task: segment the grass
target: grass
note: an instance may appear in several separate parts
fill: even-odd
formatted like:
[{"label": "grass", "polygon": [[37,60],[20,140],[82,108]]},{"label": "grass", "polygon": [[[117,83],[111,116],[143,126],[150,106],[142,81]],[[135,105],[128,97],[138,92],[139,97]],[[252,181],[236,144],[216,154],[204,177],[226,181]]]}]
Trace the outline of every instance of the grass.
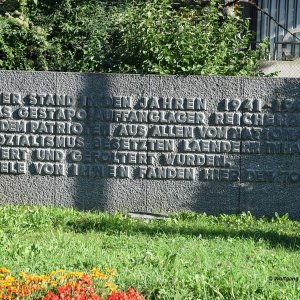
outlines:
[{"label": "grass", "polygon": [[256,219],[251,214],[210,216],[203,214],[184,213],[172,216],[168,219],[159,221],[135,220],[118,213],[114,214],[95,212],[82,212],[70,209],[49,208],[30,206],[1,206],[0,211],[0,266],[8,268],[15,272],[24,271],[30,273],[42,274],[58,269],[65,269],[69,271],[89,271],[94,267],[104,268],[108,267],[117,269],[116,282],[122,290],[132,286],[139,290],[148,299],[300,299],[300,281],[270,280],[270,276],[300,277],[300,222],[293,221],[277,216],[272,219]]}]

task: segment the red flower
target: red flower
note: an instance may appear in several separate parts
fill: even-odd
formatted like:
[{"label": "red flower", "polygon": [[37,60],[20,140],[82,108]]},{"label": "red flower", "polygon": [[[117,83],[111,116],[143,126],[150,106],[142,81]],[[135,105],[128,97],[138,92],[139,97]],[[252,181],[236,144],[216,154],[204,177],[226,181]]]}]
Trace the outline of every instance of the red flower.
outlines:
[{"label": "red flower", "polygon": [[113,294],[108,295],[107,300],[145,300],[139,293],[139,292],[134,290],[133,288],[129,288],[126,294],[124,291],[116,292],[111,293]]},{"label": "red flower", "polygon": [[58,296],[51,291],[49,291],[45,297],[44,300],[59,300],[59,296]]},{"label": "red flower", "polygon": [[[85,273],[82,277],[75,282],[67,282],[65,285],[58,287],[58,295],[50,291],[43,300],[105,300],[97,294],[96,296],[92,281]],[[134,290],[133,288],[129,288],[126,293],[125,291],[114,292],[107,296],[107,300],[145,300],[139,293],[139,292]]]}]

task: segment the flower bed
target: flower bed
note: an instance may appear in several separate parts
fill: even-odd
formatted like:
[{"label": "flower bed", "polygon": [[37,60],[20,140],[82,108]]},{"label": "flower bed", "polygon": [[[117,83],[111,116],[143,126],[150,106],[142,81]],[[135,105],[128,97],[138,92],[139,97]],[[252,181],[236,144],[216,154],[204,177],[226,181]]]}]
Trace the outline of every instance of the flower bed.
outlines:
[{"label": "flower bed", "polygon": [[5,268],[0,268],[0,299],[23,299],[62,300],[145,300],[139,293],[132,288],[130,288],[126,291],[118,291],[118,286],[114,283],[113,279],[115,275],[115,270],[111,270],[107,268],[102,272],[95,267],[89,274],[81,272],[67,272],[63,270],[52,271],[49,275],[35,275],[22,272],[20,274],[13,276],[9,270]]}]

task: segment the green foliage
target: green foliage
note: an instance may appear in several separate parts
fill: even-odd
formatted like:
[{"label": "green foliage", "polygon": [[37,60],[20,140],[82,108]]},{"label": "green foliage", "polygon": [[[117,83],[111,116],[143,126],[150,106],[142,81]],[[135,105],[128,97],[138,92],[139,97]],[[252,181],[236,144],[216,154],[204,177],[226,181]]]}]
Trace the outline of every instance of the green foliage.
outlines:
[{"label": "green foliage", "polygon": [[108,18],[102,5],[96,4],[97,1],[91,1],[86,5],[84,4],[77,6],[75,2],[70,0],[66,0],[56,4],[56,9],[49,14],[45,14],[50,7],[44,1],[38,8],[32,1],[23,2],[20,8],[22,13],[17,12],[11,13],[6,12],[5,16],[1,16],[0,47],[0,67],[4,69],[34,70],[80,71],[102,71],[101,66],[104,54],[102,48],[106,41],[108,24],[107,23]]},{"label": "green foliage", "polygon": [[48,38],[51,44],[51,51],[48,63],[49,69],[61,71],[102,71],[102,64],[104,56],[104,47],[107,37],[109,24],[107,16],[103,6],[96,3],[98,1],[89,1],[88,5],[83,5],[77,6],[75,1],[67,0],[60,5],[58,10],[47,18],[48,26]]},{"label": "green foliage", "polygon": [[128,7],[126,11],[120,14],[118,19],[119,23],[117,37],[111,41],[116,43],[111,54],[113,69],[123,72],[170,74],[230,75],[257,75],[259,51],[248,50],[250,39],[252,35],[248,28],[248,21],[244,21],[240,16],[232,17],[225,17],[221,12],[220,1],[211,1],[210,5],[202,10],[182,8],[178,10],[171,9],[172,0],[153,0],[146,3]]},{"label": "green foliage", "polygon": [[32,70],[47,70],[47,52],[49,45],[45,34],[41,28],[33,26],[29,20],[12,17],[11,16],[6,20],[0,19],[0,65],[2,69]]},{"label": "green foliage", "polygon": [[241,16],[231,17],[225,17],[222,12],[221,0],[214,0],[209,3],[200,1],[146,0],[125,1],[69,0],[17,0],[4,2],[0,7],[0,68],[5,69],[35,70],[78,71],[121,72],[128,73],[183,74],[218,75],[262,75],[258,70],[258,58],[266,45],[261,45],[262,49],[254,50],[248,49],[252,34],[248,28],[248,21],[242,20]]},{"label": "green foliage", "polygon": [[275,214],[276,220],[280,223],[286,223],[288,219],[288,213],[284,214],[281,218],[277,212]]}]

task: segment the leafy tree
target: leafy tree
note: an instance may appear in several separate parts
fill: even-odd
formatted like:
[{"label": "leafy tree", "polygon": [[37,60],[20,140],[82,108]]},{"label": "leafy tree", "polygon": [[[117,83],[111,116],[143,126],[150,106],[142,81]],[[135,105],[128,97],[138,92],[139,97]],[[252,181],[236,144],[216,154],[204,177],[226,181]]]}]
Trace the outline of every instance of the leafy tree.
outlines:
[{"label": "leafy tree", "polygon": [[118,30],[112,40],[113,47],[110,56],[110,63],[115,71],[139,73],[180,74],[225,75],[258,75],[258,59],[263,49],[249,50],[249,42],[253,33],[248,29],[249,24],[247,20],[243,20],[240,15],[234,16],[223,16],[221,1],[214,0],[206,7],[200,10],[196,8],[180,8],[176,11],[172,7],[172,0],[153,0],[146,3],[128,7],[125,12],[121,13],[118,18]]},{"label": "leafy tree", "polygon": [[221,0],[206,1],[202,0],[134,0],[130,1],[122,0],[15,0],[0,2],[0,46],[0,69],[35,70],[78,71],[171,74],[234,75],[261,75],[258,66],[258,58],[262,55],[264,44],[257,50],[249,50],[249,42],[252,36],[248,21],[243,20],[241,16],[224,16]]},{"label": "leafy tree", "polygon": [[109,26],[107,22],[109,18],[106,13],[103,5],[95,0],[89,1],[60,0],[51,3],[47,0],[37,2],[34,0],[20,0],[10,10],[7,6],[5,14],[0,17],[0,67],[4,69],[37,70],[80,71],[103,71],[101,67],[104,54],[103,48],[106,42],[107,30]]}]

